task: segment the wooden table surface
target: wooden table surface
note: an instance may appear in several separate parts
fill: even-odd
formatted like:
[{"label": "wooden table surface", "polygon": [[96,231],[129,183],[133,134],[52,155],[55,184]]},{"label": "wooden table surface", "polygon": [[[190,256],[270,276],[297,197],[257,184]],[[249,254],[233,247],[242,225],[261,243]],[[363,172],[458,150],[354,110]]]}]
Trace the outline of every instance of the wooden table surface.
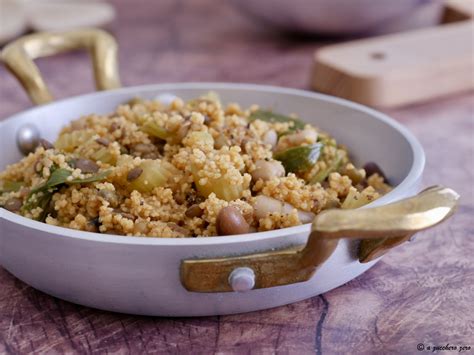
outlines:
[{"label": "wooden table surface", "polygon": [[[425,185],[442,184],[452,187],[463,196],[459,212],[448,222],[391,252],[369,271],[345,285],[323,295],[284,307],[241,315],[200,318],[164,318],[138,317],[104,312],[76,305],[53,298],[33,289],[0,268],[0,353],[144,353],[292,353],[296,354],[325,353],[417,353],[417,344],[469,346],[474,352],[474,233],[472,219],[474,209],[473,132],[474,99],[472,93],[465,93],[387,112],[412,130],[422,142],[427,154]],[[222,1],[203,0],[183,1],[121,1],[113,1],[117,5],[118,19],[110,28],[120,41],[120,61],[124,85],[170,82],[205,81],[250,82],[308,89],[309,73],[313,51],[326,42],[320,40],[278,36],[243,17]],[[38,61],[53,91],[61,98],[89,91],[92,87],[91,70],[86,55],[75,53]],[[0,119],[32,106],[16,82],[1,66],[0,71]]]}]

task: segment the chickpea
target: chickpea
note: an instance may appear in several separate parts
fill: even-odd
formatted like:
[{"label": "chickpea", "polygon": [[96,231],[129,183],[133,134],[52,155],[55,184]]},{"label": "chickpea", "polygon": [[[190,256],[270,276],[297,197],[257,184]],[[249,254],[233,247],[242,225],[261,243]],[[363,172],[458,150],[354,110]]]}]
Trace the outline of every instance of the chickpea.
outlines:
[{"label": "chickpea", "polygon": [[259,160],[255,163],[256,167],[255,170],[253,170],[251,174],[254,181],[261,179],[265,181],[270,180],[275,177],[281,177],[285,175],[285,170],[281,162],[274,160],[269,161],[263,160]]}]

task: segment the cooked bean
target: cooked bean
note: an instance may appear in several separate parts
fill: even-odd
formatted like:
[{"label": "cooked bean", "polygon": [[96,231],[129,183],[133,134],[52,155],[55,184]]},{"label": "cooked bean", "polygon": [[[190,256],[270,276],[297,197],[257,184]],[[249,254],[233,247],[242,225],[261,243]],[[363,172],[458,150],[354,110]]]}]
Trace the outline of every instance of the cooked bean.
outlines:
[{"label": "cooked bean", "polygon": [[228,206],[221,209],[217,217],[216,223],[217,227],[217,231],[219,235],[229,235],[244,234],[249,232],[250,227],[244,218],[241,213],[237,208],[232,206]]},{"label": "cooked bean", "polygon": [[39,141],[39,146],[43,147],[45,150],[52,149],[54,148],[53,144],[46,140],[42,138]]},{"label": "cooked bean", "polygon": [[135,180],[142,174],[143,170],[142,168],[137,167],[130,170],[127,175],[127,181],[129,181],[130,182]]},{"label": "cooked bean", "polygon": [[112,132],[120,128],[120,126],[117,122],[113,122],[110,127],[109,130],[110,131]]},{"label": "cooked bean", "polygon": [[114,209],[114,212],[120,215],[124,218],[132,220],[135,220],[136,218],[133,214],[126,212],[122,211],[119,209]]},{"label": "cooked bean", "polygon": [[6,202],[4,206],[5,209],[12,212],[16,212],[20,210],[22,206],[22,200],[21,200],[17,198],[13,197],[6,201]]},{"label": "cooked bean", "polygon": [[175,138],[177,142],[181,142],[187,134],[190,128],[191,124],[191,122],[190,121],[186,121],[180,126],[176,132],[175,137]]},{"label": "cooked bean", "polygon": [[219,149],[225,146],[227,146],[231,145],[231,143],[230,141],[225,135],[221,134],[215,139],[214,143],[214,147],[217,149]]},{"label": "cooked bean", "polygon": [[109,202],[112,207],[118,206],[119,200],[117,193],[115,191],[107,190],[104,189],[99,191],[99,196],[100,196],[105,200]]},{"label": "cooked bean", "polygon": [[95,173],[99,170],[99,166],[94,162],[93,161],[88,159],[78,158],[79,159],[74,159],[72,162],[72,166],[75,168],[80,169],[82,173]]},{"label": "cooked bean", "polygon": [[314,220],[315,216],[315,214],[311,212],[299,210],[297,210],[298,215],[299,219],[302,224],[310,223]]},{"label": "cooked bean", "polygon": [[251,173],[252,178],[255,182],[256,180],[261,179],[265,181],[270,180],[275,177],[283,177],[285,174],[285,170],[281,162],[274,160],[269,161],[263,160],[258,160],[255,164],[256,168]]},{"label": "cooked bean", "polygon": [[199,206],[199,204],[194,204],[188,208],[185,213],[186,216],[190,218],[198,217],[202,216],[203,212],[204,212]]},{"label": "cooked bean", "polygon": [[284,203],[276,199],[268,197],[264,195],[257,195],[253,204],[254,210],[254,214],[257,219],[265,218],[269,213],[281,213],[284,207]]},{"label": "cooked bean", "polygon": [[21,197],[23,198],[30,194],[31,189],[27,187],[22,187],[19,191],[20,198]]},{"label": "cooked bean", "polygon": [[155,151],[156,149],[154,145],[152,144],[147,144],[139,143],[132,147],[132,148],[134,152],[143,153],[150,153]]},{"label": "cooked bean", "polygon": [[148,159],[155,160],[160,158],[160,154],[157,152],[151,152],[149,153],[143,154],[142,157],[144,159]]},{"label": "cooked bean", "polygon": [[386,183],[387,181],[387,180],[386,176],[379,166],[375,163],[373,162],[369,162],[365,164],[363,168],[366,172],[366,176],[369,177],[374,174],[376,173],[383,178]]},{"label": "cooked bean", "polygon": [[108,146],[110,143],[111,142],[107,139],[102,137],[100,137],[95,140],[98,144],[105,146]]},{"label": "cooked bean", "polygon": [[168,226],[174,231],[180,234],[179,235],[179,236],[186,237],[190,235],[190,232],[185,228],[180,226],[175,223],[169,223]]},{"label": "cooked bean", "polygon": [[276,145],[278,140],[278,136],[275,130],[271,129],[264,134],[263,139],[264,143],[268,144],[272,146],[272,150]]},{"label": "cooked bean", "polygon": [[315,130],[311,129],[305,129],[286,136],[289,141],[294,146],[299,145],[304,143],[308,143],[310,144],[316,142],[317,138],[317,133]]},{"label": "cooked bean", "polygon": [[[280,201],[276,199],[264,195],[260,195],[256,197],[253,205],[254,209],[254,214],[257,219],[265,218],[269,213],[289,214],[296,208],[288,203]],[[315,215],[314,213],[300,210],[297,209],[298,217],[302,223],[310,223],[314,219]]]},{"label": "cooked bean", "polygon": [[40,173],[43,168],[42,159],[37,159],[34,165],[34,168],[35,172]]}]

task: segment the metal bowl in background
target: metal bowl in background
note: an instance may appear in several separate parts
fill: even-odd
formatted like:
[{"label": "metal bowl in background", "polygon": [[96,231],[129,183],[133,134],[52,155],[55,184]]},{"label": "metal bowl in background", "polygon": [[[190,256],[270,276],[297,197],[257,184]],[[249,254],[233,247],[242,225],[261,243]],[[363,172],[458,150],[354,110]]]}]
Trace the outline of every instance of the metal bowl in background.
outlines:
[{"label": "metal bowl in background", "polygon": [[292,32],[336,36],[363,35],[376,35],[430,26],[439,23],[442,15],[443,5],[442,0],[304,0],[229,0],[244,13],[260,21],[265,24],[280,30]]}]

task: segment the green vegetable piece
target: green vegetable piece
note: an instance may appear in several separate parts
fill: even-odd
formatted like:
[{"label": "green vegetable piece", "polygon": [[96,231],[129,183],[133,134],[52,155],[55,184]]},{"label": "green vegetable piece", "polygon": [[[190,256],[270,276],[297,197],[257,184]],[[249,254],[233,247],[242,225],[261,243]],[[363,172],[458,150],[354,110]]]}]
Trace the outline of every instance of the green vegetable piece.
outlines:
[{"label": "green vegetable piece", "polygon": [[30,194],[22,207],[21,211],[30,211],[35,208],[39,207],[42,208],[42,213],[35,219],[43,223],[49,213],[49,208],[50,202],[55,191],[42,191],[33,195]]},{"label": "green vegetable piece", "polygon": [[320,171],[314,176],[313,176],[309,182],[309,184],[314,184],[323,182],[328,177],[330,173],[337,171],[340,167],[342,162],[342,155],[337,152],[337,156],[336,157],[333,161],[327,168]]},{"label": "green vegetable piece", "polygon": [[79,179],[67,180],[72,173],[71,171],[62,168],[58,168],[53,171],[47,181],[33,189],[30,194],[33,194],[41,191],[45,191],[63,184],[77,184],[90,183],[100,181],[105,179],[110,173],[110,171],[104,171],[93,175],[87,178]]},{"label": "green vegetable piece", "polygon": [[71,174],[72,172],[66,169],[59,168],[54,170],[53,170],[50,176],[46,182],[32,189],[30,195],[34,194],[41,191],[46,191],[52,188],[65,183],[67,179]]},{"label": "green vegetable piece", "polygon": [[5,180],[2,184],[2,188],[0,189],[0,193],[13,192],[19,191],[21,188],[22,187],[25,185],[24,182],[18,181],[14,181]]},{"label": "green vegetable piece", "polygon": [[293,124],[288,131],[294,131],[304,129],[305,123],[301,120],[280,114],[269,111],[258,110],[253,112],[252,112],[249,118],[250,122],[259,119],[266,122],[273,122],[271,123],[280,122],[284,123],[287,122],[293,122]]},{"label": "green vegetable piece", "polygon": [[275,154],[274,159],[281,161],[287,173],[290,172],[296,173],[305,171],[311,168],[317,161],[320,155],[322,144],[316,142],[315,144],[290,148],[280,153]]},{"label": "green vegetable piece", "polygon": [[103,180],[109,175],[110,171],[104,171],[83,179],[79,179],[67,180],[72,173],[71,171],[61,168],[55,168],[52,172],[48,180],[44,183],[31,190],[22,209],[28,211],[38,207],[41,207],[43,211],[37,220],[44,221],[49,212],[48,207],[53,195],[62,185],[66,184],[70,185],[75,184],[84,184]]},{"label": "green vegetable piece", "polygon": [[151,120],[149,120],[141,127],[142,131],[152,136],[156,137],[160,139],[165,140],[171,137],[173,135],[164,128],[158,125],[155,121]]}]

